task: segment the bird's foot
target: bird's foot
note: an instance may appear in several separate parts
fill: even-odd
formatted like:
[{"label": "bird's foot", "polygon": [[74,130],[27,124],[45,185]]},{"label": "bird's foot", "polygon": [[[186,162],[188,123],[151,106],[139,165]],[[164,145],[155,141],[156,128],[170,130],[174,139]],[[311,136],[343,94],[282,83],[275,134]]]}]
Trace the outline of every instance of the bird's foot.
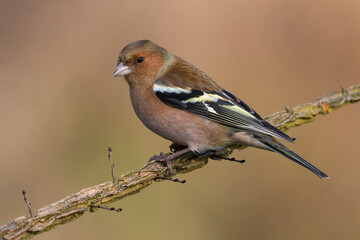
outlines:
[{"label": "bird's foot", "polygon": [[163,162],[161,163],[166,162],[166,164],[169,170],[168,176],[173,174],[172,161],[180,157],[185,154],[192,153],[192,150],[187,147],[174,153],[166,155],[164,153],[160,153],[160,155],[155,155],[149,159],[149,163],[151,161]]},{"label": "bird's foot", "polygon": [[171,161],[173,157],[172,158],[172,154],[168,155],[166,155],[162,152],[161,151],[160,155],[155,155],[150,158],[148,162],[153,161],[164,163],[165,162],[169,170],[169,175],[172,175],[173,173],[172,165]]}]

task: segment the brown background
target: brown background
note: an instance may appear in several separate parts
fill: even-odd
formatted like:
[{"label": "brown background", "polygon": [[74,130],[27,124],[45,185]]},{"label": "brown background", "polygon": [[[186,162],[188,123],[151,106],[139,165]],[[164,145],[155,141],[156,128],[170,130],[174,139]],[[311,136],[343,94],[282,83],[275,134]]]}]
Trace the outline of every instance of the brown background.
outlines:
[{"label": "brown background", "polygon": [[[0,194],[0,225],[28,212],[20,194],[22,189],[26,189],[35,210],[83,188],[110,180],[106,149],[112,145],[116,173],[139,168],[154,154],[168,150],[169,143],[147,130],[136,117],[129,101],[128,86],[122,78],[112,78],[118,53],[129,42],[141,39],[150,39],[205,71],[224,87],[248,103],[264,116],[283,109],[288,105],[292,107],[310,101],[331,91],[360,83],[360,1],[291,1],[287,0],[263,1],[135,1],[0,1]],[[142,192],[112,205],[125,209],[122,213],[98,211],[41,235],[37,239],[291,239],[360,239],[359,117],[360,103],[336,111],[328,116],[318,118],[315,122],[290,131],[289,135],[297,138],[296,145],[287,145],[331,176],[331,180],[321,180],[309,172],[278,155],[254,149],[236,152],[235,157],[248,160],[242,165],[226,162],[210,162],[205,168],[179,177],[187,179],[188,183],[184,185],[167,182],[155,184]]]}]

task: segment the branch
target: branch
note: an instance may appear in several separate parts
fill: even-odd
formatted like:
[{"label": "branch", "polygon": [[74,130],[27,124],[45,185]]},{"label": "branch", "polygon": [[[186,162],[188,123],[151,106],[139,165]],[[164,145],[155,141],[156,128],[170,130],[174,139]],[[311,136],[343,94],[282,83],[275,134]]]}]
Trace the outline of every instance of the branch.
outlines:
[{"label": "branch", "polygon": [[[27,239],[31,238],[35,235],[52,229],[56,226],[62,224],[75,220],[89,210],[94,211],[102,206],[136,193],[148,186],[154,181],[161,181],[168,171],[167,167],[157,162],[151,162],[140,169],[126,172],[121,175],[116,182],[111,181],[87,188],[86,188],[59,201],[46,206],[38,210],[34,217],[22,216],[15,219],[0,227],[0,236],[3,239]],[[278,112],[265,118],[269,122],[284,131],[289,129],[312,121],[320,114],[325,115],[343,106],[360,101],[360,85],[350,87],[348,90],[335,91],[324,96],[311,103],[300,105],[291,110],[287,109],[284,111]],[[183,156],[173,163],[174,174],[188,172],[205,166],[211,154],[194,159],[189,156]],[[224,153],[226,155],[230,154],[234,149],[241,149],[246,146],[229,146]]]}]

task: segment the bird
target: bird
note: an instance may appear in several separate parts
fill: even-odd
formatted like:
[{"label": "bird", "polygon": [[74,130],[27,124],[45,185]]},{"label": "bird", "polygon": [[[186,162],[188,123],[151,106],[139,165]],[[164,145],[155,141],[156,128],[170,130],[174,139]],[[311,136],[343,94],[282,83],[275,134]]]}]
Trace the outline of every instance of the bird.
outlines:
[{"label": "bird", "polygon": [[183,148],[169,155],[154,155],[155,160],[166,162],[170,172],[173,173],[170,161],[189,152],[199,155],[209,152],[219,152],[231,145],[240,144],[278,153],[311,171],[322,179],[330,178],[326,174],[289,149],[276,139],[283,140],[293,143],[295,139],[290,137],[269,123],[243,101],[223,88],[204,72],[192,64],[161,47],[149,40],[139,40],[128,44],[120,52],[113,77],[124,76],[129,86],[131,103],[137,116],[148,129]]}]

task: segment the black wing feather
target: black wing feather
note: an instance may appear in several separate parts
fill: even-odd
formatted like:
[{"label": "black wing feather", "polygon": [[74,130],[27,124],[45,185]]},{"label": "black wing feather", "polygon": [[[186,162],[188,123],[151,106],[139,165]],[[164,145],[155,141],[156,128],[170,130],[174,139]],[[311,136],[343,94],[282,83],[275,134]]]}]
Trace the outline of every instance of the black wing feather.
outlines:
[{"label": "black wing feather", "polygon": [[160,100],[169,105],[201,116],[205,118],[239,130],[261,133],[273,136],[292,142],[294,139],[290,137],[264,120],[264,119],[245,103],[226,90],[223,90],[223,92],[213,91],[206,92],[194,89],[190,90],[179,90],[179,88],[174,86],[164,86],[164,89],[160,88],[154,88],[155,93]]}]

